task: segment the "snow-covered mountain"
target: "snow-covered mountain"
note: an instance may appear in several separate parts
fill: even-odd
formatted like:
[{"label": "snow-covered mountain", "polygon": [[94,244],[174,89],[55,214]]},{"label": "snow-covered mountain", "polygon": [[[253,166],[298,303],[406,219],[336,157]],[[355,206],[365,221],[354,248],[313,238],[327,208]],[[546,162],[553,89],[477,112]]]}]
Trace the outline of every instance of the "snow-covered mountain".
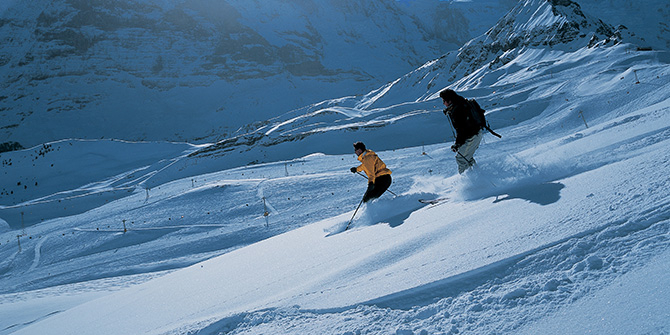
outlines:
[{"label": "snow-covered mountain", "polygon": [[[393,0],[283,1],[135,0],[109,1],[44,0],[29,2],[3,2],[0,20],[0,74],[3,92],[0,96],[0,142],[27,147],[67,138],[186,141],[199,143],[226,138],[237,133],[239,128],[308,104],[339,96],[364,93],[384,82],[392,80],[425,62],[459,46],[494,23],[510,6],[507,1],[491,2],[477,20],[467,20],[474,14],[438,1],[400,5]],[[435,15],[447,12],[447,17]]]},{"label": "snow-covered mountain", "polygon": [[[550,334],[661,334],[669,332],[667,264],[670,259],[669,175],[670,167],[670,53],[639,46],[641,33],[621,27],[616,8],[603,8],[604,18],[575,2],[525,0],[515,6],[484,35],[364,95],[337,97],[302,107],[244,128],[246,135],[232,136],[213,145],[109,140],[63,140],[0,154],[0,316],[0,334],[148,333],[153,334]],[[482,103],[491,124],[504,138],[486,137],[476,155],[478,166],[459,176],[449,147],[452,135],[436,93],[449,86]],[[354,212],[367,183],[348,169],[357,164],[350,144],[362,139],[393,170],[392,192]],[[424,206],[415,200],[430,197],[449,198],[438,205]],[[663,11],[665,2],[646,0],[640,4]],[[342,231],[350,220],[354,229]]]},{"label": "snow-covered mountain", "polygon": [[[285,153],[305,155],[316,151],[328,153],[343,153],[349,150],[349,143],[361,131],[372,131],[384,126],[388,131],[398,133],[408,129],[415,129],[418,124],[425,130],[410,137],[376,137],[384,150],[438,143],[451,136],[443,122],[440,103],[434,100],[441,89],[450,85],[455,89],[472,91],[484,107],[490,111],[489,118],[494,128],[516,124],[548,111],[533,107],[538,102],[528,98],[528,91],[534,90],[533,78],[551,76],[553,72],[568,71],[583,72],[583,80],[588,81],[593,72],[607,71],[610,64],[592,65],[588,71],[581,68],[582,57],[589,53],[592,58],[604,57],[611,52],[610,46],[618,45],[622,41],[621,32],[582,11],[576,2],[535,0],[521,2],[516,6],[485,34],[471,41],[458,50],[430,62],[400,78],[362,96],[353,96],[330,100],[307,106],[255,125],[249,133],[229,138],[191,154],[191,160],[198,160],[208,156],[220,161],[219,169],[247,164],[290,159]],[[548,91],[537,98],[545,100],[547,94],[559,94],[561,86],[568,90],[577,90],[582,88],[551,79],[540,81],[540,89]],[[525,91],[510,93],[518,97],[503,97],[498,90],[511,85],[526,87]],[[499,99],[524,100],[514,108],[498,108]],[[643,54],[634,44],[627,44],[619,47],[632,52]],[[277,150],[276,145],[289,146],[291,150]],[[561,101],[551,108],[565,108],[565,104]],[[192,167],[196,165],[185,161],[181,163]],[[309,141],[302,141],[307,137],[315,137]],[[196,169],[193,173],[208,172]],[[179,169],[189,169],[181,164]]]}]

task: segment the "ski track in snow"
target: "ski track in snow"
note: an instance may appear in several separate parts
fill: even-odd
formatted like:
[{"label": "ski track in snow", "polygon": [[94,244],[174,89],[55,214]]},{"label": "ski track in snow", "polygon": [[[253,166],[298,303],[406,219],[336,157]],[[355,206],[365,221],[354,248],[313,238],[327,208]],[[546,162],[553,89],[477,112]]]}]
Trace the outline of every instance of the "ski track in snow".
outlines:
[{"label": "ski track in snow", "polygon": [[48,237],[44,237],[40,239],[40,240],[36,245],[34,249],[35,254],[34,259],[31,266],[28,270],[28,272],[29,272],[35,269],[39,264],[40,259],[41,255],[41,250],[42,246],[46,240],[47,238]]}]

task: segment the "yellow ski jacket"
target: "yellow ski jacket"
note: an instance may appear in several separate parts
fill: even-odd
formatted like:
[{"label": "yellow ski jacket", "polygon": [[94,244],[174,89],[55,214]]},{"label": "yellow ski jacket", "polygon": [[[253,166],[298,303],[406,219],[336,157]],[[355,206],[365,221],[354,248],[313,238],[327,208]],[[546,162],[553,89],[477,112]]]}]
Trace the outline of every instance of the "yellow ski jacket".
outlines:
[{"label": "yellow ski jacket", "polygon": [[378,157],[376,153],[371,150],[367,150],[361,154],[358,159],[362,164],[357,167],[357,172],[364,171],[368,177],[368,181],[374,183],[376,178],[383,175],[390,175],[392,171],[388,169],[383,161]]}]

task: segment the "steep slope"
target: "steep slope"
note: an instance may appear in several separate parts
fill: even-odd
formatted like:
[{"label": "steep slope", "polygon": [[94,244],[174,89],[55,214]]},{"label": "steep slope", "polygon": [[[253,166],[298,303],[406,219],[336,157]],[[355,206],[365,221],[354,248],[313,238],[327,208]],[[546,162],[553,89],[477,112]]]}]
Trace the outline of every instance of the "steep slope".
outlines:
[{"label": "steep slope", "polygon": [[[77,306],[26,325],[15,333],[26,334],[57,330],[60,335],[94,331],[99,334],[134,333],[168,334],[191,333],[322,333],[418,331],[423,333],[486,334],[514,331],[577,301],[588,300],[591,293],[616,283],[623,275],[643,269],[654,256],[670,250],[667,186],[670,182],[665,176],[670,164],[668,137],[670,100],[598,122],[574,134],[549,141],[553,134],[538,135],[529,128],[515,128],[524,139],[539,138],[547,143],[535,146],[530,142],[509,153],[501,143],[493,143],[479,162],[484,169],[449,178],[426,175],[426,169],[436,164],[414,148],[382,153],[398,166],[399,179],[415,176],[414,192],[435,181],[454,188],[448,193],[452,200],[441,205],[418,208],[416,197],[423,196],[410,191],[395,198],[385,198],[368,206],[349,232],[340,232],[353,211],[346,212],[169,274]],[[343,158],[316,156],[305,158],[306,175],[274,179],[297,196],[311,189],[297,184],[306,177],[310,183],[325,186],[322,170],[343,182],[350,176],[335,173]],[[278,204],[279,197],[267,197],[276,207],[297,214],[329,207],[340,196],[311,199],[291,209]],[[646,327],[657,330],[669,326],[662,308],[651,310]],[[129,236],[115,235],[112,246],[139,238],[140,230]],[[428,148],[429,155],[446,156],[446,149],[436,146]],[[569,324],[561,328],[567,333],[575,333],[582,326]],[[403,169],[399,163],[412,158],[417,164]],[[154,242],[154,246],[171,245],[172,241]],[[626,310],[616,310],[607,316],[625,314]],[[203,188],[186,193],[185,200]],[[493,176],[490,170],[502,171]]]}]

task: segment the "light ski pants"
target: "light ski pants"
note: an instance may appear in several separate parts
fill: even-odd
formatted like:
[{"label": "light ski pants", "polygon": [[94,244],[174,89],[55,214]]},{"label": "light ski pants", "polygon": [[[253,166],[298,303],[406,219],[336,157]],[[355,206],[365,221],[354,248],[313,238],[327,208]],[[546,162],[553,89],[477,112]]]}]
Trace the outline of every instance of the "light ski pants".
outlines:
[{"label": "light ski pants", "polygon": [[466,140],[464,144],[460,146],[455,157],[458,165],[459,174],[461,174],[476,163],[473,156],[475,152],[478,148],[483,136],[481,130],[478,134]]}]

